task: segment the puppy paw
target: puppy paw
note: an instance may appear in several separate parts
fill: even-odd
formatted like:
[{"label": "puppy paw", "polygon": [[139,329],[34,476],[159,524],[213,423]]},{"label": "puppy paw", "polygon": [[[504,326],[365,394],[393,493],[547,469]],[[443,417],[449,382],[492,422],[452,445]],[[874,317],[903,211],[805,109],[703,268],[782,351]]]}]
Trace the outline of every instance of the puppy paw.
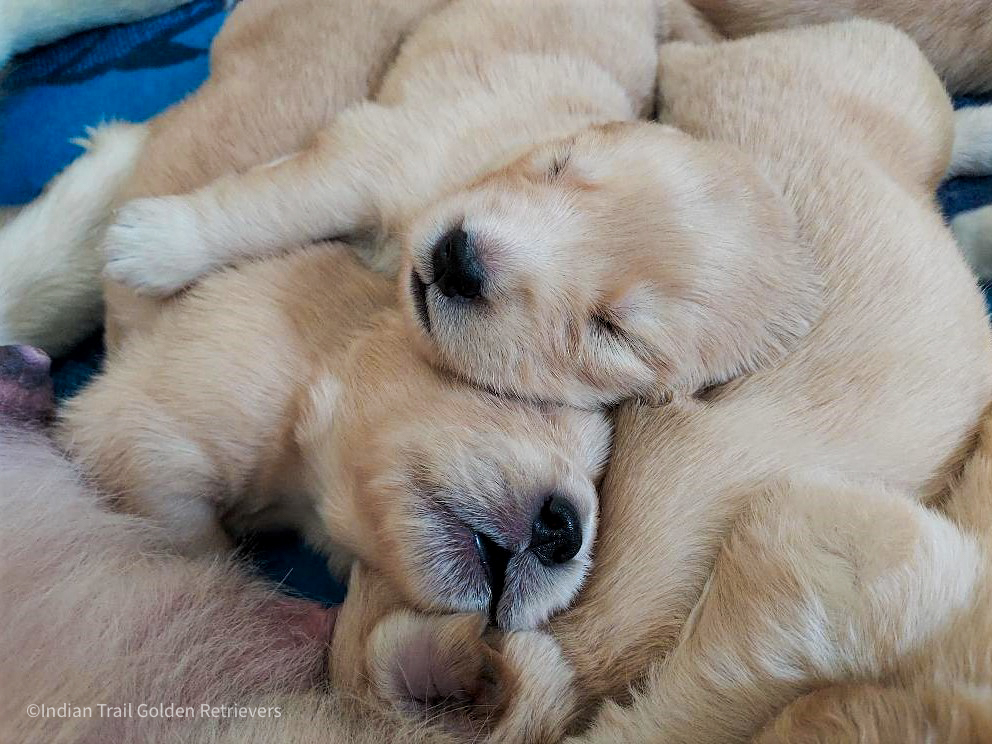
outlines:
[{"label": "puppy paw", "polygon": [[495,656],[482,638],[487,625],[485,616],[470,614],[445,616],[425,615],[400,610],[379,623],[369,638],[367,654],[371,684],[378,695],[400,710],[407,712],[458,710],[463,711],[486,696],[487,690],[495,685]]},{"label": "puppy paw", "polygon": [[118,210],[105,235],[103,249],[105,260],[104,276],[144,294],[166,296],[180,291],[214,268],[209,259],[206,248],[198,232],[195,212],[187,205],[182,197],[161,197],[134,200]]}]

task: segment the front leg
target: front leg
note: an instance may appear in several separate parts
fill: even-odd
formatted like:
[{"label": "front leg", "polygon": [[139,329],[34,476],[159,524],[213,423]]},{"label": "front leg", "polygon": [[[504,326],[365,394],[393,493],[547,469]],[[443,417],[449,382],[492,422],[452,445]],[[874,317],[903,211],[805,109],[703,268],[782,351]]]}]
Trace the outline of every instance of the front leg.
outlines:
[{"label": "front leg", "polygon": [[485,616],[469,614],[439,615],[422,613],[397,605],[396,594],[377,573],[355,564],[349,580],[349,593],[337,619],[330,660],[331,684],[337,690],[360,696],[370,693],[402,713],[423,720],[428,719],[462,739],[503,744],[540,744],[560,741],[575,711],[573,676],[555,640],[542,630],[500,634],[488,628]]},{"label": "front leg", "polygon": [[233,263],[281,254],[297,245],[329,238],[353,235],[375,229],[380,189],[376,185],[395,145],[381,121],[390,111],[365,103],[343,115],[317,138],[310,148],[241,173],[228,175],[188,194],[132,200],[119,209],[104,238],[105,276],[150,295],[172,295],[211,271]]},{"label": "front leg", "polygon": [[785,706],[818,687],[885,678],[907,656],[941,633],[958,613],[970,606],[982,559],[978,546],[944,519],[903,497],[876,490],[790,484],[759,497],[725,544],[700,603],[689,618],[683,638],[668,660],[656,667],[647,686],[628,709],[609,703],[583,738],[575,742],[658,742],[696,744],[748,741]]}]

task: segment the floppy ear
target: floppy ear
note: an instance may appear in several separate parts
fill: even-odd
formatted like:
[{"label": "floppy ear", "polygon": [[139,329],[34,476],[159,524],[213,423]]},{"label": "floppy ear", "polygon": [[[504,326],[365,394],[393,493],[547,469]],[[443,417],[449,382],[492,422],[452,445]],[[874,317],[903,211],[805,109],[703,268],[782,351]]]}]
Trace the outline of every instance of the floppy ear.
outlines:
[{"label": "floppy ear", "polygon": [[822,300],[821,276],[809,249],[800,239],[792,208],[743,153],[711,143],[699,143],[702,157],[688,166],[695,170],[695,177],[665,190],[664,198],[653,207],[651,249],[654,265],[628,277],[602,305],[599,316],[608,336],[651,367],[654,386],[644,398],[661,403],[676,395],[690,394],[777,363],[804,338],[819,317]]}]

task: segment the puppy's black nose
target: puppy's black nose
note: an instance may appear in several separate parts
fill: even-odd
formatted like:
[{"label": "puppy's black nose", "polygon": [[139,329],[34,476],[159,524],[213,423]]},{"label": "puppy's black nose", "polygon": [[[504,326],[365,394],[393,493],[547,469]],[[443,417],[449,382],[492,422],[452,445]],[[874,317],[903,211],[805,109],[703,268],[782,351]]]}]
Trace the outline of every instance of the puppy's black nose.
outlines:
[{"label": "puppy's black nose", "polygon": [[432,256],[434,281],[443,294],[449,298],[459,296],[468,299],[476,298],[481,292],[484,274],[483,268],[477,257],[471,237],[461,228],[456,228],[445,234],[435,245]]},{"label": "puppy's black nose", "polygon": [[564,563],[572,559],[580,550],[582,543],[582,528],[578,513],[573,505],[563,497],[555,495],[546,500],[532,525],[532,536],[529,549],[536,554],[541,563],[546,566]]}]

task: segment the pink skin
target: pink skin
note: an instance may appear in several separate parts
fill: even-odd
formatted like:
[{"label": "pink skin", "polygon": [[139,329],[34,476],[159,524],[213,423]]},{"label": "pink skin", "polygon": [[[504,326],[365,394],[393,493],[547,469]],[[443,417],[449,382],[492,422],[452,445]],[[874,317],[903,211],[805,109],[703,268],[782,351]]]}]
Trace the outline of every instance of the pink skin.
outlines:
[{"label": "pink skin", "polygon": [[[17,428],[44,425],[53,418],[55,405],[50,369],[51,361],[43,351],[27,345],[0,346],[0,425]],[[330,644],[337,615],[337,608],[325,608],[315,602],[273,594],[271,600],[257,608],[258,618],[271,628],[277,641],[275,647],[269,646],[261,648],[262,658],[253,659],[248,656],[242,658],[242,672],[257,669],[260,681],[268,672],[267,660],[273,652],[282,649],[287,652],[314,647],[315,653],[322,644]],[[252,647],[246,647],[245,652],[250,655]]]},{"label": "pink skin", "polygon": [[26,345],[0,346],[0,420],[9,419],[21,424],[44,424],[54,416],[54,397],[50,370],[51,360],[42,350]]}]

